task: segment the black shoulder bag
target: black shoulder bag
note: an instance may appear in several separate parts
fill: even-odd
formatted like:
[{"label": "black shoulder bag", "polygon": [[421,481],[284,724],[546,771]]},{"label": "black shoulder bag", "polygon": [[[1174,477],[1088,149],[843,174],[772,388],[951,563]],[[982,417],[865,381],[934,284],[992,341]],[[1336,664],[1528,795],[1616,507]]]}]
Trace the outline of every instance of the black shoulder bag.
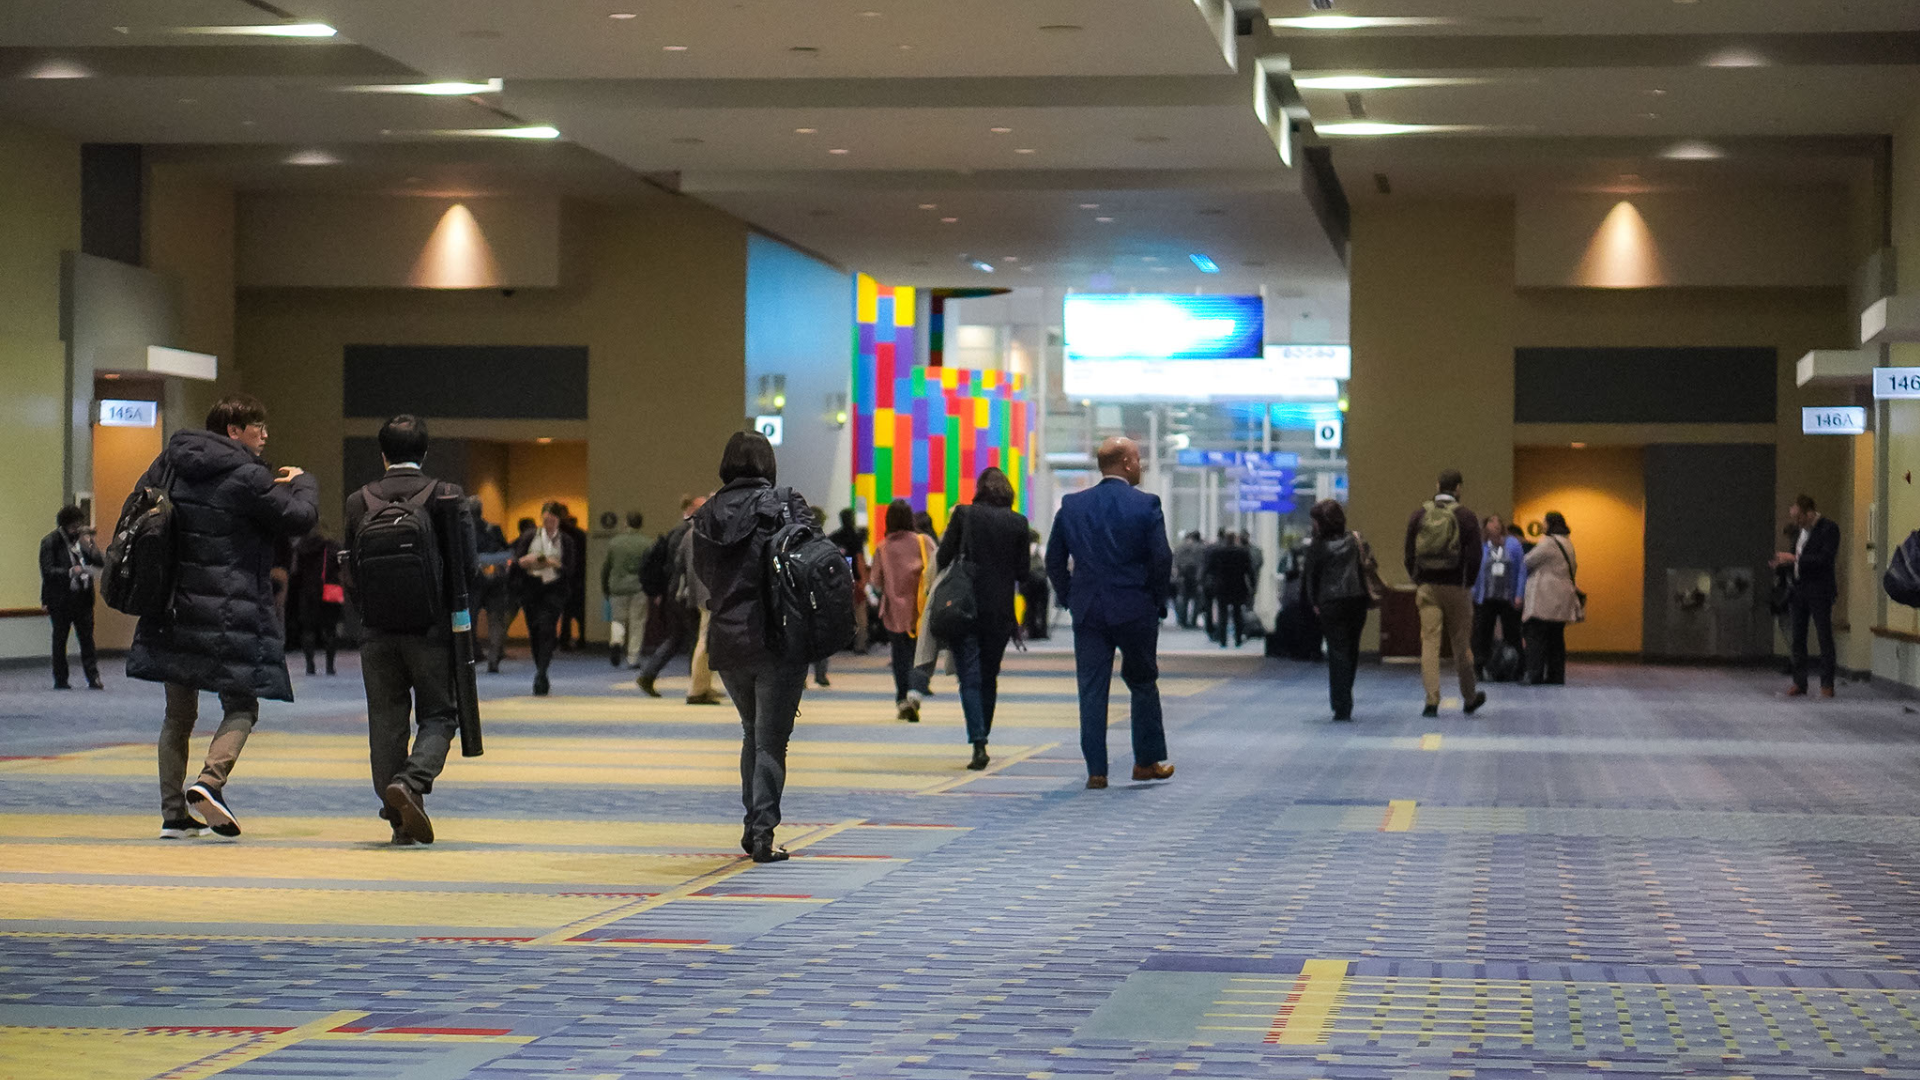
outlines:
[{"label": "black shoulder bag", "polygon": [[951,643],[973,633],[977,627],[979,615],[974,586],[975,574],[972,557],[972,528],[965,523],[971,517],[971,513],[960,516],[963,532],[959,553],[940,579],[930,600],[929,630],[940,640]]}]

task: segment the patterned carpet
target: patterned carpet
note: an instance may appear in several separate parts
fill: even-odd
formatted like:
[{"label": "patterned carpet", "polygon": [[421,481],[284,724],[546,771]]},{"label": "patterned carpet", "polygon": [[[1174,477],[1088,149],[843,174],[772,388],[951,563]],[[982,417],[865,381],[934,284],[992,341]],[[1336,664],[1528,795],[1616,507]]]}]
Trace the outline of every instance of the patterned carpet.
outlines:
[{"label": "patterned carpet", "polygon": [[1421,720],[1417,672],[1401,665],[1363,669],[1356,724],[1328,723],[1323,668],[1233,655],[1169,655],[1163,665],[1174,779],[1131,784],[1124,716],[1113,727],[1114,787],[1083,791],[1070,657],[1056,650],[1010,657],[990,770],[970,773],[955,691],[944,677],[921,725],[895,722],[880,658],[837,660],[831,689],[808,691],[790,760],[786,864],[759,867],[738,857],[737,723],[731,709],[684,705],[684,674],[647,700],[601,660],[567,658],[550,699],[527,698],[525,662],[487,678],[488,754],[451,763],[430,803],[441,840],[429,848],[390,848],[368,777],[358,671],[296,679],[297,704],[271,704],[228,789],[247,831],[238,841],[158,842],[153,775],[158,689],[116,678],[107,694],[44,692],[39,671],[0,674],[0,1078],[789,1076],[947,1078],[1149,1077],[1920,1076],[1920,714],[1890,695],[1844,686],[1838,701],[1785,701],[1775,678],[1749,671],[1575,665],[1566,689],[1499,687],[1480,716]]}]

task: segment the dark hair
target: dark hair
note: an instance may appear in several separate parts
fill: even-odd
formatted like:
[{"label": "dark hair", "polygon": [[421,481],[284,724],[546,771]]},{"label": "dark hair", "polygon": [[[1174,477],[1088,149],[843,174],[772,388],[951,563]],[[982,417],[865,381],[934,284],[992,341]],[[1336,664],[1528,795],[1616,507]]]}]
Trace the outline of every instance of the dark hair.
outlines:
[{"label": "dark hair", "polygon": [[643,514],[639,511],[629,511],[626,515],[625,521],[628,528],[638,530],[643,526],[644,522]]},{"label": "dark hair", "polygon": [[720,461],[719,476],[723,483],[731,483],[742,478],[758,478],[773,484],[777,479],[777,459],[771,444],[765,436],[756,431],[736,432],[729,438]]},{"label": "dark hair", "polygon": [[599,518],[599,522],[602,529],[611,530],[616,529],[619,524],[619,516],[611,510],[607,510],[602,512]]},{"label": "dark hair", "polygon": [[381,452],[389,464],[406,462],[419,463],[423,460],[428,448],[428,431],[423,421],[411,414],[401,414],[390,419],[381,428],[378,434],[378,441]]},{"label": "dark hair", "polygon": [[229,427],[245,428],[255,424],[265,424],[267,417],[266,407],[257,399],[245,394],[236,393],[222,397],[207,414],[206,426],[209,431],[226,436]]},{"label": "dark hair", "polygon": [[56,526],[63,529],[69,526],[87,520],[87,513],[77,506],[68,505],[63,507],[56,513]]},{"label": "dark hair", "polygon": [[979,476],[976,482],[973,502],[978,505],[983,505],[1011,509],[1015,500],[1015,491],[1007,475],[999,467],[988,467]]},{"label": "dark hair", "polygon": [[1463,482],[1463,476],[1458,470],[1449,468],[1439,474],[1437,484],[1439,492],[1448,493],[1456,492]]},{"label": "dark hair", "polygon": [[1816,512],[1816,502],[1810,495],[1802,494],[1795,498],[1795,506],[1803,512]]},{"label": "dark hair", "polygon": [[838,516],[842,526],[846,528],[854,528],[856,519],[855,511],[850,507],[840,509]]},{"label": "dark hair", "polygon": [[885,531],[890,534],[897,532],[913,532],[915,528],[915,516],[911,505],[906,499],[895,499],[888,505],[885,515]]},{"label": "dark hair", "polygon": [[524,517],[518,520],[516,527],[518,532],[523,533],[538,527],[538,523],[534,518]]},{"label": "dark hair", "polygon": [[542,517],[551,513],[563,522],[567,519],[566,504],[553,500],[549,500],[542,505],[541,510]]},{"label": "dark hair", "polygon": [[923,510],[916,513],[914,517],[914,527],[916,531],[938,539],[939,535],[934,526],[933,518],[929,512]]},{"label": "dark hair", "polygon": [[1562,514],[1557,511],[1549,511],[1544,516],[1546,535],[1571,536],[1571,531]]},{"label": "dark hair", "polygon": [[1309,514],[1314,526],[1316,536],[1322,538],[1335,538],[1346,532],[1347,526],[1345,510],[1341,503],[1332,499],[1326,499],[1318,502],[1311,507]]}]

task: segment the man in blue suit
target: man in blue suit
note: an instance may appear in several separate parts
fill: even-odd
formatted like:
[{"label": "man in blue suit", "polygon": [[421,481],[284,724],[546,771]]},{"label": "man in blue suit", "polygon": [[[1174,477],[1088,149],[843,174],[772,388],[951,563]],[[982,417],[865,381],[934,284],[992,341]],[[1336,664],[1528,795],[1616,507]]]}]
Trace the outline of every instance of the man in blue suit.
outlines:
[{"label": "man in blue suit", "polygon": [[1107,788],[1107,711],[1115,648],[1122,654],[1121,676],[1130,691],[1135,780],[1162,780],[1174,775],[1167,754],[1157,682],[1157,640],[1160,621],[1166,613],[1171,585],[1172,558],[1159,497],[1139,491],[1141,465],[1138,447],[1126,438],[1111,438],[1100,446],[1097,460],[1104,478],[1092,488],[1066,496],[1055,518],[1047,554],[1047,573],[1061,602],[1072,613],[1078,678],[1082,750],[1089,770],[1088,789]]}]

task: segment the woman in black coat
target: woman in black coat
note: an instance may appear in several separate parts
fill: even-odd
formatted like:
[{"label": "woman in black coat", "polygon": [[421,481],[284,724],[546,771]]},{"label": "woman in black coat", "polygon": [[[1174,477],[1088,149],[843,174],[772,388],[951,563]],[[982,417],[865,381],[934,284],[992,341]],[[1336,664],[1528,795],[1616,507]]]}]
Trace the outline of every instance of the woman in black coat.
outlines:
[{"label": "woman in black coat", "polygon": [[289,647],[299,647],[304,654],[306,675],[315,675],[315,642],[324,650],[326,675],[336,674],[336,632],[345,598],[338,560],[338,546],[316,528],[293,546],[292,564],[289,571],[288,597]]},{"label": "woman in black coat", "polygon": [[743,733],[741,773],[744,820],[742,846],[757,863],[786,860],[787,852],[773,843],[774,831],[781,821],[786,751],[807,679],[808,664],[778,657],[767,647],[764,568],[768,541],[784,524],[813,522],[809,504],[790,488],[776,488],[777,462],[770,442],[757,432],[736,432],[728,442],[718,471],[724,484],[691,518],[693,572],[708,594],[707,659],[713,670],[718,672],[740,716]]},{"label": "woman in black coat", "polygon": [[968,769],[983,769],[988,763],[987,747],[997,698],[997,679],[1007,645],[1018,630],[1013,597],[1030,572],[1028,519],[1011,509],[1016,493],[1003,471],[991,466],[978,478],[973,503],[954,509],[936,558],[942,571],[963,555],[972,565],[978,617],[972,632],[945,644],[952,649],[968,737],[974,750]]},{"label": "woman in black coat", "polygon": [[1351,721],[1354,682],[1360,642],[1370,606],[1367,566],[1371,556],[1361,535],[1348,529],[1344,507],[1331,498],[1315,504],[1310,511],[1314,535],[1306,551],[1300,575],[1303,602],[1315,613],[1326,638],[1331,708],[1336,721]]}]

